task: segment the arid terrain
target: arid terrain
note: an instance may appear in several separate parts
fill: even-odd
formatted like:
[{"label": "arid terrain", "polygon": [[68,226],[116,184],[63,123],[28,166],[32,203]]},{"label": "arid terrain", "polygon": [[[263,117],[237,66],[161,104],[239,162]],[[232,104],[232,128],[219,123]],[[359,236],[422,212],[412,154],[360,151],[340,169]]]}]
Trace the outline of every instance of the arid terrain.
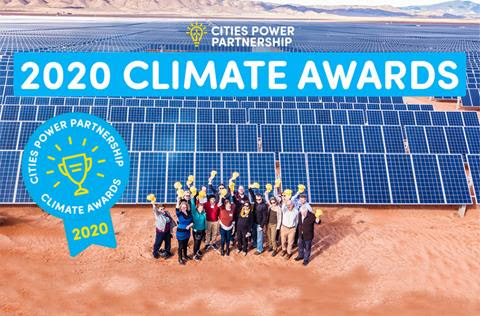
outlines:
[{"label": "arid terrain", "polygon": [[[184,312],[197,315],[300,315],[478,315],[480,311],[480,210],[470,208],[465,218],[459,218],[454,208],[397,208],[393,209],[344,207],[340,208],[324,208],[323,224],[317,226],[312,261],[308,267],[279,257],[272,258],[270,254],[241,256],[235,253],[229,257],[222,257],[214,251],[208,252],[201,263],[191,262],[181,267],[175,258],[154,260],[150,253],[154,235],[154,220],[149,206],[135,208],[115,207],[112,214],[118,245],[117,250],[92,246],[75,258],[69,257],[62,222],[33,207],[0,207],[0,214],[6,221],[0,228],[0,277],[2,284],[0,295],[0,314],[46,315],[61,314],[115,314],[122,315],[145,314],[160,315],[169,312]],[[173,251],[177,248],[174,240]]]}]

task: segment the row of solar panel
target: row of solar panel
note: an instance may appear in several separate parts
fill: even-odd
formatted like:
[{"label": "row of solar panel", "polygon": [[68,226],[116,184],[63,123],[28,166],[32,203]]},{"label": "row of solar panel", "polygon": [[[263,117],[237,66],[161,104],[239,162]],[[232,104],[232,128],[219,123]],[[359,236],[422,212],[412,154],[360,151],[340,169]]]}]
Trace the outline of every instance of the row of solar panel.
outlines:
[{"label": "row of solar panel", "polygon": [[282,180],[284,187],[293,187],[298,183],[308,183],[310,200],[314,203],[325,204],[424,204],[431,205],[440,204],[463,205],[472,203],[471,197],[462,157],[458,155],[451,155],[367,154],[295,154],[281,153],[280,158]]},{"label": "row of solar panel", "polygon": [[[73,97],[69,98],[57,97],[12,97],[8,96],[2,99],[0,95],[0,105],[41,105],[52,105],[57,106],[61,105],[70,106],[118,106],[135,107],[140,106],[144,107],[199,108],[243,108],[247,109],[251,108],[272,109],[347,109],[370,110],[409,110],[416,111],[420,110],[433,111],[433,106],[430,104],[411,104],[397,103],[393,104],[389,103],[346,103],[324,102],[295,102],[281,101],[265,102],[267,101],[251,102],[223,101],[192,101],[141,99],[121,99],[93,98],[77,98]],[[0,93],[2,87],[0,82]]]},{"label": "row of solar panel", "polygon": [[79,112],[90,113],[111,122],[138,122],[193,123],[241,124],[245,123],[260,124],[350,124],[393,125],[480,126],[477,112],[468,112],[452,111],[448,112],[434,111],[390,111],[332,110],[290,109],[286,110],[242,109],[218,109],[166,108],[122,107],[108,107],[68,106],[3,106],[0,110],[0,119],[6,121],[44,121],[54,116],[71,112]]},{"label": "row of solar panel", "polygon": [[480,89],[476,88],[474,89],[467,89],[466,91],[466,95],[461,98],[462,100],[462,106],[467,107],[480,107]]},{"label": "row of solar panel", "polygon": [[[306,184],[310,202],[321,204],[420,204],[437,205],[441,204],[464,205],[472,203],[470,192],[463,162],[461,155],[437,155],[381,154],[355,154],[281,153],[280,158],[280,166],[283,188],[295,189],[298,184]],[[217,183],[226,182],[234,171],[240,172],[240,177],[236,180],[237,185],[246,185],[252,182],[258,182],[263,186],[267,183],[273,183],[276,177],[274,155],[266,153],[184,153],[143,152],[130,154],[131,164],[129,184],[119,203],[146,203],[145,196],[150,193],[156,194],[158,200],[170,203],[174,202],[176,194],[173,184],[177,181],[185,181],[188,175],[195,174],[197,187],[206,184],[211,170],[218,170]],[[19,168],[21,157],[21,151],[0,151],[0,173],[4,184],[0,189],[0,203],[27,203],[32,202],[25,190]],[[480,156],[467,156],[477,196],[480,197]]]}]

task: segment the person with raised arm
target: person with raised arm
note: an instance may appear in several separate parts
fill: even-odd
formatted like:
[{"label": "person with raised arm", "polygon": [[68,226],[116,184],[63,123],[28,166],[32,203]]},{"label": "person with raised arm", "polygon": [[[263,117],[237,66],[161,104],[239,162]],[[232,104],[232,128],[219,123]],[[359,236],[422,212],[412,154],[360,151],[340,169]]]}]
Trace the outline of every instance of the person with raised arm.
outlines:
[{"label": "person with raised arm", "polygon": [[268,252],[272,252],[272,256],[275,257],[278,251],[277,239],[278,233],[281,227],[282,219],[282,212],[280,204],[280,200],[273,196],[269,198],[269,194],[272,190],[272,185],[267,183],[266,188],[264,195],[269,207],[268,206],[267,219],[267,236],[269,244]]},{"label": "person with raised arm", "polygon": [[252,211],[250,205],[247,201],[246,203],[242,204],[242,208],[239,213],[238,218],[237,225],[238,253],[243,252],[246,257],[248,250],[248,239],[251,235],[251,230],[254,224]]},{"label": "person with raised arm", "polygon": [[221,246],[221,255],[223,256],[226,254],[228,257],[230,254],[230,243],[232,236],[233,229],[235,225],[234,217],[235,213],[235,207],[230,200],[226,198],[227,194],[226,189],[223,189],[220,193],[220,207],[219,222],[220,226]]},{"label": "person with raised arm", "polygon": [[147,195],[147,200],[151,201],[153,212],[155,219],[156,234],[154,243],[153,248],[153,257],[157,260],[160,256],[160,248],[163,242],[165,245],[164,254],[164,258],[167,259],[172,256],[171,249],[171,241],[173,229],[176,225],[175,221],[174,221],[169,212],[165,209],[164,205],[156,202],[156,197],[152,194]]},{"label": "person with raised arm", "polygon": [[190,236],[190,230],[193,226],[193,220],[191,212],[189,211],[188,202],[183,199],[183,194],[178,194],[177,198],[176,209],[176,213],[178,221],[178,225],[176,233],[176,236],[178,244],[178,260],[181,265],[185,265],[186,261],[193,259],[187,254],[188,248],[188,244]]},{"label": "person with raised arm", "polygon": [[252,234],[253,240],[253,246],[257,248],[256,255],[259,255],[263,253],[263,239],[264,233],[266,229],[267,223],[267,219],[268,207],[260,193],[255,193],[253,189],[259,189],[260,185],[258,183],[254,183],[249,186],[249,191],[251,198],[254,202],[253,211],[254,223],[255,223]]},{"label": "person with raised arm", "polygon": [[299,211],[295,206],[292,200],[288,199],[284,199],[282,206],[282,216],[281,235],[282,255],[287,261],[292,256],[294,239],[298,221],[298,217]]},{"label": "person with raised arm", "polygon": [[323,213],[319,208],[315,215],[305,207],[300,209],[298,216],[298,230],[299,234],[298,243],[298,255],[295,259],[295,261],[303,260],[303,265],[306,266],[309,264],[310,257],[313,239],[314,237],[314,225],[321,223],[320,217]]}]

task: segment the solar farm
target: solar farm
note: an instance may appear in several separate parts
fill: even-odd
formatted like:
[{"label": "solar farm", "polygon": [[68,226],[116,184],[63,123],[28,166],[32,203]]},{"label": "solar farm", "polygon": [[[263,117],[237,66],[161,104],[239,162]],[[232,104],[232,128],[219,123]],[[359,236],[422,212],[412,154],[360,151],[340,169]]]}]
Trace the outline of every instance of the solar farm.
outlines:
[{"label": "solar farm", "polygon": [[[29,137],[40,124],[54,116],[70,112],[91,113],[111,123],[123,137],[130,152],[131,167],[129,184],[120,202],[128,204],[147,203],[145,196],[153,191],[161,202],[174,203],[176,194],[173,184],[195,174],[197,185],[206,184],[211,170],[218,170],[218,181],[227,182],[234,171],[240,172],[237,185],[259,182],[263,186],[280,176],[284,188],[295,188],[299,184],[307,185],[309,200],[315,204],[396,205],[470,205],[480,196],[480,123],[476,107],[480,107],[480,42],[477,25],[394,24],[310,23],[295,23],[296,33],[293,44],[284,50],[294,52],[438,52],[451,51],[467,53],[467,91],[465,96],[427,96],[443,102],[452,102],[452,111],[436,111],[432,104],[407,104],[402,97],[172,97],[19,97],[13,95],[13,53],[23,51],[106,52],[123,51],[136,52],[219,51],[203,41],[198,49],[185,34],[186,21],[165,22],[17,23],[0,24],[0,175],[3,181],[0,191],[0,204],[32,203],[24,187],[20,169],[22,151]],[[232,24],[228,22],[208,21],[208,24]],[[230,51],[248,51],[245,47]],[[455,103],[462,109],[455,111]]]}]

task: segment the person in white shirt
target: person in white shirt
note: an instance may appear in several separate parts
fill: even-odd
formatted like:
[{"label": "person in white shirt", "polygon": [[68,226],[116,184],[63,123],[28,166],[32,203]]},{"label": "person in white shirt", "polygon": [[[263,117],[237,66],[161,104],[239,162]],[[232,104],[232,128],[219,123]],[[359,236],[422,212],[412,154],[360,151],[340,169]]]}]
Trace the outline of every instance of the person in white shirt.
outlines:
[{"label": "person in white shirt", "polygon": [[295,203],[291,200],[286,200],[282,207],[282,224],[280,233],[282,249],[282,255],[287,261],[292,256],[292,252],[295,235],[298,219],[299,209],[295,207]]}]

